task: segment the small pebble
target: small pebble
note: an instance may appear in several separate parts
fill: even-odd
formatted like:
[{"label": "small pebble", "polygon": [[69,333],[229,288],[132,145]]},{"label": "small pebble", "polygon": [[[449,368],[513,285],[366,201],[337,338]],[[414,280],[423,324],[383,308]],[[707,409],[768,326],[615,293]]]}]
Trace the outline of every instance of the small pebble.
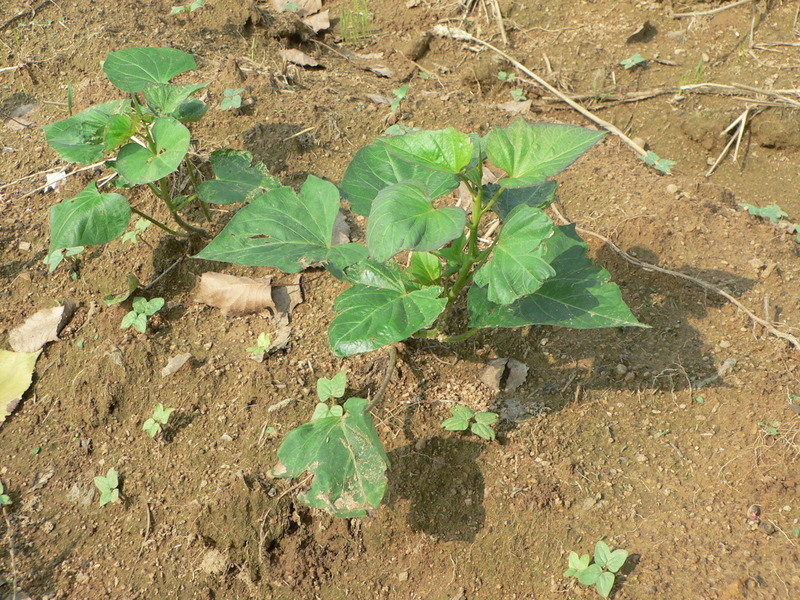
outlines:
[{"label": "small pebble", "polygon": [[774,526],[770,523],[766,522],[762,522],[760,525],[761,529],[768,535],[772,535],[776,530],[775,526]]},{"label": "small pebble", "polygon": [[667,193],[674,195],[678,193],[679,189],[677,185],[673,184],[669,184],[666,188]]},{"label": "small pebble", "polygon": [[728,348],[731,346],[731,342],[730,342],[726,340],[722,340],[719,342],[719,346],[722,348]]},{"label": "small pebble", "polygon": [[18,246],[19,250],[24,251],[28,251],[31,249],[31,245],[29,242],[21,241]]}]

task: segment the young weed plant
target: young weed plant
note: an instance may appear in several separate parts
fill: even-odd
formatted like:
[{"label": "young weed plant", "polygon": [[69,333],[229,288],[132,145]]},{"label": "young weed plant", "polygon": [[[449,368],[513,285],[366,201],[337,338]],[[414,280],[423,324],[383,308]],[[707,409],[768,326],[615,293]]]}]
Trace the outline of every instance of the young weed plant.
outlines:
[{"label": "young weed plant", "polygon": [[594,554],[594,562],[590,566],[590,558],[588,553],[579,557],[577,553],[570,551],[569,560],[569,568],[565,571],[564,576],[577,578],[580,583],[588,586],[595,585],[597,591],[601,597],[608,598],[615,582],[616,574],[624,564],[629,554],[627,550],[618,549],[611,552],[609,546],[602,539],[596,543]]},{"label": "young weed plant", "polygon": [[[250,167],[251,157],[248,153],[223,150],[212,153],[211,163],[217,179],[201,182],[196,168],[188,156],[191,134],[185,124],[201,119],[208,107],[192,95],[209,85],[205,83],[180,85],[168,83],[174,77],[196,68],[195,57],[178,49],[144,47],[123,49],[109,54],[103,65],[103,71],[113,85],[126,94],[125,98],[103,103],[43,127],[47,143],[67,162],[85,165],[107,158],[106,165],[117,172],[116,185],[120,188],[146,186],[165,206],[176,229],[131,205],[124,195],[117,193],[101,193],[93,180],[76,197],[65,200],[50,209],[51,242],[46,262],[52,272],[66,255],[75,254],[78,248],[107,243],[123,235],[134,213],[175,236],[207,235],[204,230],[188,223],[181,214],[182,209],[193,204],[198,205],[209,221],[208,203],[244,202],[249,192],[276,186],[276,180],[268,176],[262,165]],[[192,180],[193,193],[173,197],[170,176],[182,167]]]},{"label": "young weed plant", "polygon": [[132,310],[123,317],[120,328],[125,329],[132,327],[140,333],[145,333],[147,328],[148,317],[152,316],[162,308],[165,302],[163,298],[154,298],[150,300],[136,296],[132,302]]},{"label": "young weed plant", "polygon": [[4,486],[0,480],[0,506],[7,506],[12,504],[12,499],[5,493]]},{"label": "young weed plant", "polygon": [[118,475],[114,467],[110,468],[105,476],[98,476],[94,478],[95,485],[101,493],[100,502],[101,507],[110,502],[118,502],[119,498],[119,492],[118,488],[119,482]]},{"label": "young weed plant", "polygon": [[162,427],[166,426],[169,420],[170,415],[174,412],[175,408],[167,408],[165,409],[162,403],[158,403],[153,412],[152,417],[148,418],[143,425],[142,429],[147,433],[149,437],[154,438],[161,431]]},{"label": "young weed plant", "polygon": [[[556,226],[544,210],[554,199],[556,183],[547,179],[563,171],[602,137],[603,133],[569,125],[532,124],[520,119],[506,127],[495,129],[483,138],[452,129],[426,130],[380,138],[358,151],[347,168],[340,187],[311,175],[296,194],[290,187],[280,187],[254,197],[196,257],[251,266],[270,266],[295,274],[314,264],[322,264],[334,277],[352,284],[334,302],[335,315],[327,332],[333,354],[340,357],[369,352],[414,336],[449,342],[463,341],[485,328],[549,325],[582,329],[641,325],[623,301],[618,286],[610,282],[608,272],[592,263],[574,225]],[[368,216],[365,245],[357,243],[333,244],[334,225],[340,210],[340,188],[355,214]],[[352,398],[345,405],[346,416],[336,416],[341,435],[346,435],[348,418],[362,424],[366,402]],[[324,501],[334,514],[353,514],[357,510],[352,493],[338,510],[344,489],[337,489]],[[507,174],[495,183],[482,184],[484,165],[487,160]],[[451,194],[462,182],[472,197],[468,210],[455,205]],[[455,308],[465,306],[469,321],[463,328],[456,328],[450,316]],[[490,242],[480,239],[490,219],[501,223]],[[360,471],[355,468],[348,476],[355,479]],[[363,440],[378,442],[376,435]],[[350,480],[347,490],[358,484]]]},{"label": "young weed plant", "polygon": [[498,414],[493,412],[476,412],[462,405],[457,405],[450,410],[454,415],[442,422],[442,426],[445,430],[452,431],[464,431],[468,429],[474,434],[486,440],[491,441],[496,439],[495,433],[490,427],[498,421]]},{"label": "young weed plant", "polygon": [[244,88],[235,88],[237,89],[226,88],[224,91],[224,96],[220,103],[220,110],[227,110],[231,109],[238,110],[242,105],[242,93],[244,92]]}]

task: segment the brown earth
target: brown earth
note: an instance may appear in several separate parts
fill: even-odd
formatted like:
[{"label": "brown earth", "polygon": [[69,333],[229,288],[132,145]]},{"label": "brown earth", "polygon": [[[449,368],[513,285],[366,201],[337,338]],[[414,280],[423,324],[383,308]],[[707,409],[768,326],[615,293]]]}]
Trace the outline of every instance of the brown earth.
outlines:
[{"label": "brown earth", "polygon": [[[519,85],[532,103],[526,119],[592,125],[523,79],[509,85],[496,75],[511,66],[479,46],[423,35],[439,22],[465,15],[457,1],[370,2],[375,34],[359,46],[340,40],[340,28],[309,38],[289,15],[275,15],[267,2],[213,0],[191,15],[172,16],[167,1],[51,2],[10,22],[28,3],[5,0],[0,8],[2,147],[0,166],[1,335],[38,310],[68,298],[80,304],[74,320],[38,360],[35,384],[0,430],[0,479],[14,503],[3,509],[0,598],[13,598],[13,581],[32,598],[270,598],[497,599],[592,598],[596,592],[563,577],[569,551],[589,552],[600,538],[631,553],[613,594],[621,599],[771,599],[800,597],[800,438],[798,349],[768,333],[727,300],[693,283],[632,265],[586,233],[596,260],[610,271],[635,315],[651,329],[578,331],[545,327],[487,331],[460,345],[408,341],[376,422],[392,463],[386,504],[366,519],[336,520],[296,502],[297,483],[268,477],[282,437],[311,415],[316,378],[347,370],[353,395],[374,393],[387,364],[385,352],[336,360],[327,346],[326,330],[338,284],[313,269],[302,275],[304,302],[294,310],[290,348],[258,364],[244,350],[272,326],[268,315],[230,319],[192,299],[197,278],[207,270],[282,280],[278,272],[184,260],[147,291],[168,301],[145,335],[118,327],[126,309],[104,305],[102,296],[122,289],[127,271],[149,283],[192,249],[150,227],[135,245],[120,240],[91,250],[47,275],[48,207],[79,192],[101,169],[76,173],[58,190],[42,194],[45,171],[66,166],[45,143],[39,126],[65,117],[68,85],[77,110],[118,96],[99,70],[107,52],[130,46],[167,45],[197,54],[199,69],[181,80],[208,81],[209,114],[192,128],[198,156],[223,147],[247,148],[287,184],[298,184],[311,172],[338,182],[351,156],[392,123],[484,133],[515,118],[497,107]],[[761,0],[707,16],[671,18],[669,2],[500,1],[509,46],[478,1],[466,26],[663,156],[677,161],[672,178],[651,170],[611,134],[559,178],[559,209],[579,226],[602,233],[635,257],[716,285],[790,335],[800,328],[798,244],[794,235],[743,212],[737,204],[778,205],[800,220],[797,107],[768,105],[775,96],[717,89],[676,94],[681,80],[746,85],[797,100],[800,60],[797,3]],[[497,443],[442,431],[440,424],[455,403],[502,413]],[[531,369],[525,384],[512,393],[496,393],[480,382],[481,367],[494,357],[515,357]],[[710,177],[703,176],[729,139],[719,134],[748,106],[752,114],[735,164],[730,155]],[[122,502],[100,508],[92,480],[113,465],[121,474]],[[158,401],[177,408],[161,441],[148,438],[140,429]],[[281,63],[279,48],[299,48],[325,65],[311,69]],[[366,95],[388,96],[405,82],[410,89],[396,116]],[[236,114],[218,109],[225,88],[242,88],[247,105]],[[166,379],[160,372],[172,355],[191,352],[190,364]],[[711,10],[726,3],[675,3],[674,13]],[[153,197],[131,191],[132,203],[159,212]],[[618,62],[639,52],[647,65],[626,71]],[[341,0],[324,3],[335,18],[351,4]],[[632,103],[625,95],[655,90],[665,92]],[[647,21],[646,41],[625,41]],[[24,103],[37,106],[23,117],[7,119]],[[391,68],[387,79],[364,66]],[[382,59],[346,58],[345,50]],[[746,517],[752,503],[761,506],[757,518]]]}]

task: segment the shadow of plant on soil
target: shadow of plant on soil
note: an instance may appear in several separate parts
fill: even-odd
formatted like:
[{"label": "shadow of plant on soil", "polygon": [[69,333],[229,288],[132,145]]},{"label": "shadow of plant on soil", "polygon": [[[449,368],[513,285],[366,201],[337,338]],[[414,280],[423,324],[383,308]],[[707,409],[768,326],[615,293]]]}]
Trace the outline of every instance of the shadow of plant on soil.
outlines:
[{"label": "shadow of plant on soil", "polygon": [[414,531],[421,531],[445,541],[472,541],[483,527],[486,515],[483,505],[484,489],[484,479],[476,461],[484,447],[482,443],[465,439],[461,436],[447,438],[435,436],[425,441],[422,447],[417,443],[407,445],[388,453],[392,466],[386,501],[390,506],[401,499],[408,499],[410,503],[408,522]]}]

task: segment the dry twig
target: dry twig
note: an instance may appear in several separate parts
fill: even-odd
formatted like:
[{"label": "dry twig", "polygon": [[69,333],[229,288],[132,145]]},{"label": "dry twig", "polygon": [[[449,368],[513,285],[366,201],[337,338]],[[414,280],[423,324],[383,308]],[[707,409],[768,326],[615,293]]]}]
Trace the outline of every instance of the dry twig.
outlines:
[{"label": "dry twig", "polygon": [[739,1],[706,11],[671,14],[673,18],[686,18],[702,16],[709,16],[749,3],[756,1],[754,0],[737,0]]}]

